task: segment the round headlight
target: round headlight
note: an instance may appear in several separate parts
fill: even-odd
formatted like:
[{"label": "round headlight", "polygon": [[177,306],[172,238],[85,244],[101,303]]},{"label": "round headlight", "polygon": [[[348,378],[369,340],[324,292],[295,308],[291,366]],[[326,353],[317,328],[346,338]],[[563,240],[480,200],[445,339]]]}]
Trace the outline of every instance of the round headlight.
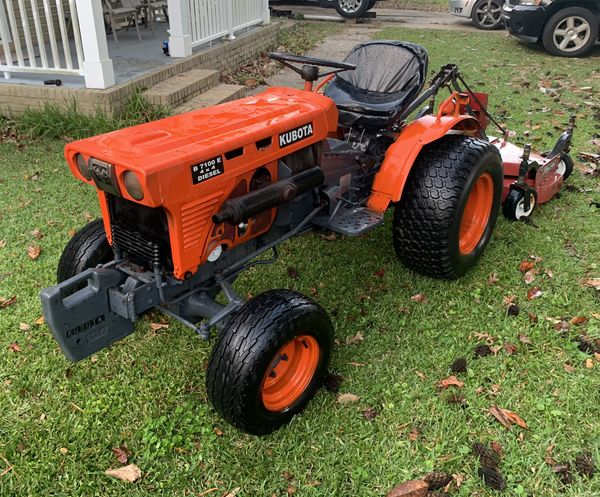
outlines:
[{"label": "round headlight", "polygon": [[144,194],[142,186],[136,174],[131,171],[126,171],[123,176],[123,181],[126,190],[129,195],[136,200],[141,200],[144,198]]},{"label": "round headlight", "polygon": [[88,163],[85,159],[82,154],[76,154],[76,164],[78,169],[80,173],[86,180],[90,181],[92,178],[91,171]]}]

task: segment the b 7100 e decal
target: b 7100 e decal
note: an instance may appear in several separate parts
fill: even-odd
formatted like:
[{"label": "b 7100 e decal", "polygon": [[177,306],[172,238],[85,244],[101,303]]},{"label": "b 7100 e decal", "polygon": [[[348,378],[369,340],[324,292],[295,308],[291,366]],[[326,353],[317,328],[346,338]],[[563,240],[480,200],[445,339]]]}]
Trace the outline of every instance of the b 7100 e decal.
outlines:
[{"label": "b 7100 e decal", "polygon": [[309,123],[289,131],[279,134],[279,147],[282,148],[286,146],[290,145],[308,137],[313,136],[313,128],[312,123]]},{"label": "b 7100 e decal", "polygon": [[222,174],[224,173],[224,168],[222,156],[218,156],[198,164],[191,166],[192,177],[193,179],[193,184],[197,184]]}]

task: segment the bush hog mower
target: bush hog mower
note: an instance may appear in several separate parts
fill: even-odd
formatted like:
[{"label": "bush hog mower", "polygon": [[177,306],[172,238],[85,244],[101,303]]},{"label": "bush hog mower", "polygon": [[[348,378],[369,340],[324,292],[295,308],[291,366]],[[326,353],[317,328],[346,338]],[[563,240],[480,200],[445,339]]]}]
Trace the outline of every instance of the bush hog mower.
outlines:
[{"label": "bush hog mower", "polygon": [[[77,361],[132,333],[138,316],[155,307],[208,339],[214,327],[219,331],[209,362],[206,384],[210,401],[226,420],[246,432],[265,435],[287,422],[305,406],[323,380],[332,350],[333,329],[325,310],[308,298],[291,290],[270,290],[246,302],[233,289],[234,280],[245,269],[277,259],[277,246],[289,238],[317,228],[352,236],[362,235],[383,223],[385,210],[394,207],[392,234],[396,253],[404,265],[426,275],[446,279],[458,278],[475,265],[490,239],[504,194],[507,198],[505,211],[514,219],[528,215],[535,204],[558,189],[571,164],[567,155],[573,126],[566,131],[552,152],[531,162],[525,153],[502,139],[488,140],[484,131],[490,117],[485,109],[488,96],[460,88],[460,75],[455,65],[444,65],[424,92],[428,57],[425,48],[406,42],[378,41],[357,45],[343,63],[274,52],[270,57],[294,69],[305,81],[303,90],[275,87],[255,96],[70,143],[64,153],[74,176],[96,188],[103,217],[86,225],[67,243],[58,266],[58,284],[42,291],[41,300],[46,320],[67,357]],[[436,94],[447,87],[451,94],[435,109]],[[503,178],[501,153],[506,155],[508,176]],[[414,120],[408,121],[410,114],[421,108]],[[322,77],[327,77],[315,89],[312,85]],[[271,251],[272,257],[256,257]]]}]

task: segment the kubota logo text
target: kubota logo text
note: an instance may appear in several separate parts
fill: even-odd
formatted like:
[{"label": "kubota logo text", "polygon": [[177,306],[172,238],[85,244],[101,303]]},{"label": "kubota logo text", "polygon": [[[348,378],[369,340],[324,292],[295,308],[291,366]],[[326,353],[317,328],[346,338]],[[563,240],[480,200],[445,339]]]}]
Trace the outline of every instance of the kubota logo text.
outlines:
[{"label": "kubota logo text", "polygon": [[310,123],[280,134],[279,137],[279,147],[282,148],[289,145],[313,135],[313,128],[311,123]]}]

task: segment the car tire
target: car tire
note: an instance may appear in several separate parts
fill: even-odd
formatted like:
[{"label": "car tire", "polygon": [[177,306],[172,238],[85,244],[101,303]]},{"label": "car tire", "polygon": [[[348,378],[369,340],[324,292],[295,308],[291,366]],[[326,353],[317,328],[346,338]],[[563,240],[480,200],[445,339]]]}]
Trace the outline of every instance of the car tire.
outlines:
[{"label": "car tire", "polygon": [[102,219],[96,219],[88,224],[77,232],[70,240],[64,249],[60,258],[57,270],[57,282],[60,283],[82,272],[87,269],[109,262],[114,258],[114,254],[106,236]]},{"label": "car tire", "polygon": [[424,275],[442,279],[454,279],[463,275],[477,263],[492,235],[500,207],[503,183],[502,161],[498,150],[488,142],[470,137],[449,135],[424,147],[413,166],[400,201],[396,204],[393,222],[393,241],[397,256],[406,266]]},{"label": "car tire", "polygon": [[334,6],[336,10],[339,15],[345,18],[358,18],[363,16],[372,6],[371,4],[372,0],[335,0]]},{"label": "car tire", "polygon": [[554,55],[566,57],[578,57],[585,54],[590,51],[598,38],[599,30],[599,22],[597,16],[587,9],[580,7],[569,7],[561,10],[552,16],[548,21],[544,28],[542,36],[542,43],[546,51]]},{"label": "car tire", "polygon": [[503,25],[502,10],[502,6],[503,2],[500,0],[478,0],[472,8],[471,19],[474,25],[481,30],[494,30],[499,28]]},{"label": "car tire", "polygon": [[327,313],[315,302],[299,293],[287,290],[270,290],[249,301],[234,315],[221,334],[211,353],[206,380],[208,397],[215,409],[230,423],[242,431],[255,435],[264,435],[274,431],[291,420],[293,416],[302,411],[321,385],[327,369],[333,346],[333,329]]}]

